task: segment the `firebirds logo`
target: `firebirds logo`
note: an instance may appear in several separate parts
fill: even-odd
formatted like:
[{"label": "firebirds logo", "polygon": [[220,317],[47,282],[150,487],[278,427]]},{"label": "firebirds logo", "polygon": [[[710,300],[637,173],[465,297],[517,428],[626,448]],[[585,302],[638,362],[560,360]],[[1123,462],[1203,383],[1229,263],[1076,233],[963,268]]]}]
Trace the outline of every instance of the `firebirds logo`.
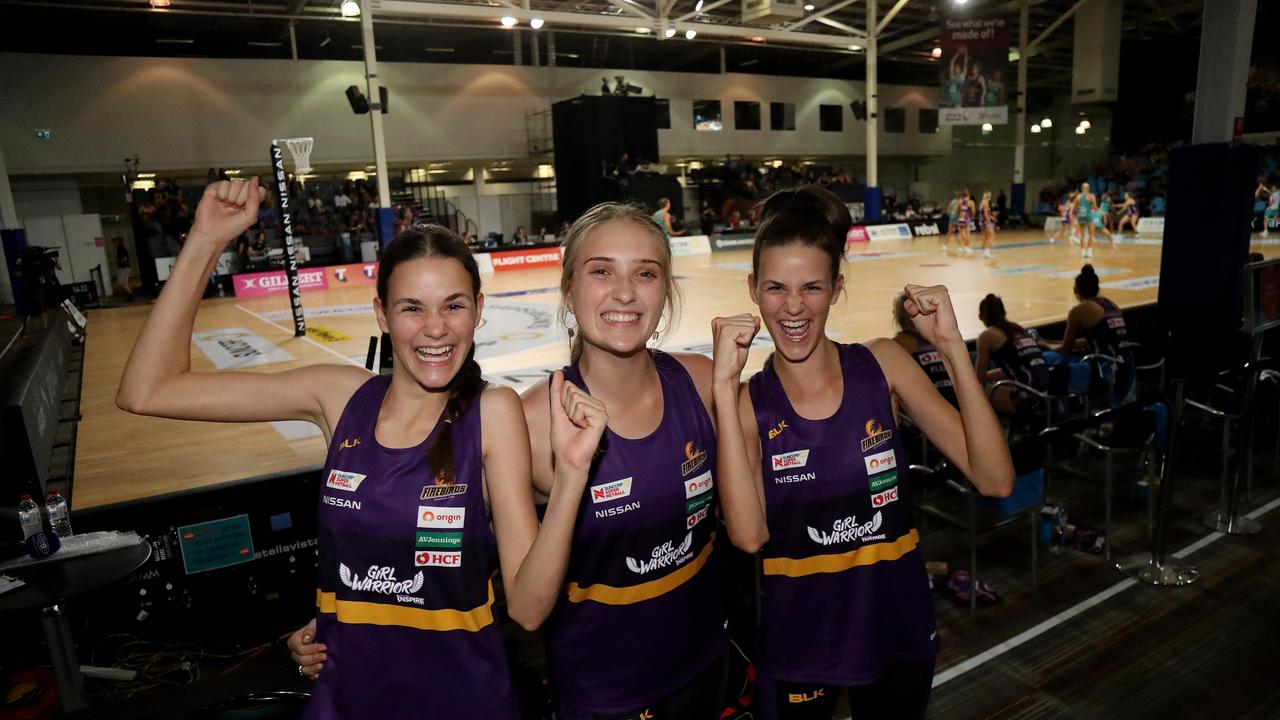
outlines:
[{"label": "firebirds logo", "polygon": [[682,476],[687,476],[701,467],[705,462],[707,458],[707,454],[705,450],[699,450],[693,441],[688,441],[684,448],[686,460],[681,467]]},{"label": "firebirds logo", "polygon": [[892,438],[893,434],[891,430],[884,430],[878,420],[874,419],[869,419],[864,426],[866,436],[861,442],[861,449],[864,453],[887,442]]}]

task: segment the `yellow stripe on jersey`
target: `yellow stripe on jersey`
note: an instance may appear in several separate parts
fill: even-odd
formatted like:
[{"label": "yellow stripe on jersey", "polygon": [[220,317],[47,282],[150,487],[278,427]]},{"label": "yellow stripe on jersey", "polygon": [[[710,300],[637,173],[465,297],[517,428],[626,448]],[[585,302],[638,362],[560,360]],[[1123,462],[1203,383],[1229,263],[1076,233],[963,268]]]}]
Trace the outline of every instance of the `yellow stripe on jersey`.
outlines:
[{"label": "yellow stripe on jersey", "polygon": [[784,575],[790,577],[800,577],[813,574],[841,572],[855,567],[869,565],[882,561],[896,560],[917,547],[919,540],[917,531],[913,529],[893,542],[878,543],[866,545],[845,553],[813,556],[805,558],[768,558],[763,561],[763,574],[768,575]]},{"label": "yellow stripe on jersey", "polygon": [[703,549],[695,559],[677,570],[661,578],[634,586],[618,587],[601,584],[595,584],[584,587],[572,582],[567,585],[568,601],[577,603],[590,600],[610,605],[628,605],[658,597],[677,588],[695,576],[707,562],[715,541],[714,532]]},{"label": "yellow stripe on jersey", "polygon": [[360,624],[404,627],[437,631],[463,630],[475,632],[493,623],[492,606],[495,600],[493,584],[489,581],[487,602],[470,610],[442,609],[427,609],[397,605],[337,599],[334,593],[317,590],[317,605],[319,612],[336,614],[338,622],[345,624]]}]

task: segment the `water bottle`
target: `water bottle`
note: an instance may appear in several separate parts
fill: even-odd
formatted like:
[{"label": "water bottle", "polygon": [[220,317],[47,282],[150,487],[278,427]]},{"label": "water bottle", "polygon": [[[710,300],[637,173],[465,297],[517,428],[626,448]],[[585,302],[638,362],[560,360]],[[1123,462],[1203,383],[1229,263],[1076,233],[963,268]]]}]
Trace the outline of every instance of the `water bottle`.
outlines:
[{"label": "water bottle", "polygon": [[30,495],[22,495],[18,506],[20,523],[22,528],[24,540],[41,531],[43,527],[41,518],[40,509]]},{"label": "water bottle", "polygon": [[56,489],[48,491],[45,506],[49,519],[51,529],[59,536],[64,538],[70,536],[72,532],[69,516],[70,510],[65,500]]}]

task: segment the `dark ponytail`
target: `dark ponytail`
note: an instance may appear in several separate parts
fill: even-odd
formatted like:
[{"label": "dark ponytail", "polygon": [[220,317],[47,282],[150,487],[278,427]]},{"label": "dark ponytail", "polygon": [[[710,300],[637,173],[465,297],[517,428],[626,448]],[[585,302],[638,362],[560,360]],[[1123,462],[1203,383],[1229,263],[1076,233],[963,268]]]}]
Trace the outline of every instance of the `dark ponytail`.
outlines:
[{"label": "dark ponytail", "polygon": [[847,205],[829,190],[817,185],[807,185],[794,189],[780,190],[755,206],[752,212],[758,216],[759,224],[753,249],[752,265],[753,273],[758,276],[762,251],[768,248],[796,244],[816,247],[829,255],[832,282],[839,275],[840,265],[844,257],[845,244],[852,221]]},{"label": "dark ponytail", "polygon": [[482,378],[481,369],[475,358],[475,345],[473,344],[461,368],[449,385],[449,396],[442,414],[442,427],[427,451],[428,466],[436,470],[435,481],[437,485],[452,485],[456,480],[456,470],[454,454],[453,431],[455,423],[465,414],[488,383]]},{"label": "dark ponytail", "polygon": [[986,324],[1000,329],[1011,342],[1016,337],[1028,333],[1020,324],[1008,321],[1005,307],[1001,298],[994,294],[987,294],[980,303],[979,309]]},{"label": "dark ponytail", "polygon": [[[479,296],[481,290],[480,273],[475,259],[467,245],[452,231],[442,226],[430,224],[415,225],[399,235],[384,249],[380,260],[377,283],[377,293],[384,305],[387,301],[390,278],[396,267],[406,261],[421,258],[448,258],[460,262],[472,281],[474,298]],[[475,346],[474,341],[461,368],[449,384],[447,401],[442,414],[442,426],[427,451],[428,466],[436,471],[435,482],[439,485],[453,484],[456,480],[456,467],[454,455],[453,430],[455,424],[468,410],[487,384],[483,379],[480,367],[475,358]]]},{"label": "dark ponytail", "polygon": [[1092,299],[1097,297],[1099,292],[1099,279],[1092,265],[1086,263],[1082,268],[1080,273],[1076,276],[1074,285],[1075,291],[1082,299]]}]

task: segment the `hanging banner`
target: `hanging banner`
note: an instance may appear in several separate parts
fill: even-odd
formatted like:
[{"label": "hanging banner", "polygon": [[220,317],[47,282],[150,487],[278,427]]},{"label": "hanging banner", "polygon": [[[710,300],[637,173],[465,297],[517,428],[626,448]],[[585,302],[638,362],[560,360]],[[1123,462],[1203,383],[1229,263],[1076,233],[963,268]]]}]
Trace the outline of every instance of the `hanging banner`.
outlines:
[{"label": "hanging banner", "polygon": [[979,125],[985,123],[1004,124],[1008,122],[1008,89],[1006,83],[1010,38],[1009,24],[1001,18],[945,20],[941,35],[940,79],[942,90],[940,103],[939,122],[943,125]]}]

